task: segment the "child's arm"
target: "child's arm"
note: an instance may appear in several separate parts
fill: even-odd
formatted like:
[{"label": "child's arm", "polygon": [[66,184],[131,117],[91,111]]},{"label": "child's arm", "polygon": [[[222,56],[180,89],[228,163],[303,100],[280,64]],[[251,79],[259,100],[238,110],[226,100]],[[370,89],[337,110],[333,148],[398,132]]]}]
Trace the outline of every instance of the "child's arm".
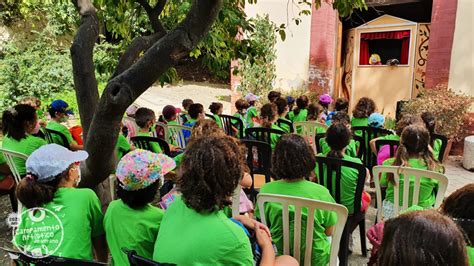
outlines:
[{"label": "child's arm", "polygon": [[99,236],[92,239],[92,242],[94,249],[95,256],[97,261],[102,262],[107,262],[108,258],[108,252],[106,240],[105,235],[106,234]]},{"label": "child's arm", "polygon": [[329,226],[331,227],[326,228],[325,233],[327,236],[332,236],[333,232],[334,232],[334,228],[336,227],[333,226]]},{"label": "child's arm", "polygon": [[69,148],[73,151],[83,150],[84,149],[83,145],[80,145],[73,141],[73,143],[72,141],[69,145]]},{"label": "child's arm", "polygon": [[380,139],[380,137],[374,139],[372,139],[369,144],[370,144],[370,147],[373,153],[376,154],[377,154],[376,145],[376,141]]},{"label": "child's arm", "polygon": [[257,226],[256,225],[254,229],[258,245],[259,245],[262,250],[262,257],[260,263],[261,266],[269,266],[267,265],[273,266],[275,263],[275,254],[272,243],[271,237],[263,230]]}]

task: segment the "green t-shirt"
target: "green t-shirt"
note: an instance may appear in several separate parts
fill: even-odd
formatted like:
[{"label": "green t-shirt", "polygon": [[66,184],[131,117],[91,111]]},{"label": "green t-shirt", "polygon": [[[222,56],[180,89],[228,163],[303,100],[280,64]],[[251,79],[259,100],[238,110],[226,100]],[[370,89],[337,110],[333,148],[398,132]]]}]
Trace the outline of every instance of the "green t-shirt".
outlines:
[{"label": "green t-shirt", "polygon": [[46,128],[49,129],[57,131],[63,134],[66,138],[68,142],[69,143],[63,143],[62,139],[57,135],[53,135],[52,138],[53,138],[53,142],[57,144],[68,146],[72,143],[76,143],[73,138],[71,133],[70,132],[67,127],[57,122],[52,120],[47,124]]},{"label": "green t-shirt", "polygon": [[296,122],[300,122],[307,121],[307,113],[308,113],[307,109],[301,109],[297,115],[296,116],[295,111],[290,111],[288,114],[289,119],[294,123]]},{"label": "green t-shirt", "polygon": [[[348,210],[348,213],[351,214],[354,212],[354,200],[358,177],[358,171],[355,169],[347,167],[341,167],[341,204],[345,206]],[[343,160],[357,163],[362,165],[362,161],[358,158],[355,158],[344,154]],[[332,190],[331,194],[334,195],[336,191],[335,174],[335,172],[332,181]],[[320,179],[319,174],[319,166],[317,163],[315,169],[316,176]],[[326,180],[326,168],[324,164],[323,170],[324,176],[324,180]]]},{"label": "green t-shirt", "polygon": [[[8,136],[4,138],[2,145],[3,148],[9,150],[21,153],[29,156],[29,155],[42,146],[48,144],[44,139],[36,137],[31,135],[27,135],[26,137],[18,141]],[[12,159],[21,175],[26,174],[25,160],[17,158]]]},{"label": "green t-shirt", "polygon": [[119,133],[118,140],[116,146],[116,150],[117,160],[120,160],[123,156],[125,154],[129,151],[130,151],[131,147],[130,143],[127,140],[123,134]]},{"label": "green t-shirt", "polygon": [[[279,126],[281,129],[282,130],[286,133],[291,133],[291,128],[288,124],[282,123],[280,123]],[[292,123],[292,121],[283,117],[282,117],[279,119],[286,121],[290,123]]]},{"label": "green t-shirt", "polygon": [[[173,136],[174,133],[175,132],[170,129],[168,129],[168,143],[174,146],[178,146],[178,144],[176,140]],[[173,126],[174,125],[181,125],[176,121],[177,120],[167,121],[167,125]]]},{"label": "green t-shirt", "polygon": [[186,206],[181,197],[177,197],[165,212],[155,244],[153,256],[153,260],[163,263],[173,263],[179,265],[253,265],[253,256],[249,239],[243,229],[227,217],[222,210],[210,213],[202,214]]},{"label": "green t-shirt", "polygon": [[[245,132],[245,130],[247,127],[246,120],[245,118],[246,114],[242,114],[238,112],[234,114],[234,117],[239,118],[243,123],[243,132]],[[238,129],[237,138],[241,138],[244,136],[240,136],[240,132],[239,125],[237,122],[234,122],[233,125]]]},{"label": "green t-shirt", "polygon": [[[6,159],[3,154],[4,153],[0,153],[0,165],[6,164],[7,162],[6,163]],[[0,174],[0,180],[1,182],[4,178],[5,180],[5,175],[1,173]]]},{"label": "green t-shirt", "polygon": [[[346,149],[345,154],[351,157],[357,157],[357,142],[352,139],[351,139],[349,144],[346,147]],[[326,155],[331,149],[328,144],[326,140],[326,138],[323,138],[319,140],[319,144],[321,148],[321,151],[317,151],[320,153],[324,155]]]},{"label": "green t-shirt", "polygon": [[[41,207],[46,209],[44,218],[41,223],[32,221],[32,219],[27,219],[28,212],[22,213],[22,221],[15,237],[16,243],[22,247],[28,245],[30,246],[29,250],[41,248],[42,253],[45,251],[45,246],[49,250],[53,250],[58,246],[52,242],[56,239],[60,246],[52,255],[78,259],[93,260],[93,252],[92,239],[104,234],[103,225],[103,217],[101,209],[101,204],[95,193],[89,189],[65,188],[59,188],[55,193],[53,200]],[[32,233],[22,234],[23,229],[27,229],[53,234],[47,243],[42,244],[34,243],[34,239],[42,239],[37,237],[29,238],[26,236],[33,236]],[[34,217],[38,218],[41,217],[41,212],[37,212]],[[62,242],[61,235],[63,236]],[[55,214],[54,216],[50,212]],[[44,230],[45,228],[50,230]]]},{"label": "green t-shirt", "polygon": [[395,134],[390,134],[392,135],[387,135],[379,137],[380,140],[391,140],[400,141],[400,136],[399,136]]},{"label": "green t-shirt", "polygon": [[472,266],[474,265],[474,247],[468,246],[467,247],[467,253],[469,260],[469,265]]},{"label": "green t-shirt", "polygon": [[[150,145],[152,150],[151,151],[155,153],[162,153],[162,150],[160,146],[157,142],[151,142]],[[150,134],[149,134],[145,132],[137,132],[137,136],[143,136],[150,137]]]},{"label": "green t-shirt", "polygon": [[153,255],[154,244],[157,236],[164,213],[164,210],[160,209],[149,204],[140,209],[132,209],[120,199],[111,202],[104,217],[103,226],[105,230],[108,246],[110,250],[112,258],[112,265],[130,265],[126,255],[121,249],[125,248],[136,251],[138,255],[142,256],[148,259],[152,259]]},{"label": "green t-shirt", "polygon": [[254,118],[258,117],[258,113],[256,107],[254,106],[250,106],[247,110],[246,116],[245,123],[249,128],[254,127],[253,118]]},{"label": "green t-shirt", "polygon": [[[362,126],[368,126],[368,118],[357,118],[353,117],[351,120],[351,127]],[[362,131],[358,130],[353,133],[358,136],[362,136]]]},{"label": "green t-shirt", "polygon": [[439,160],[440,153],[442,144],[442,140],[440,139],[435,139],[433,144],[432,151],[433,149],[433,154],[435,159]]},{"label": "green t-shirt", "polygon": [[173,160],[175,161],[176,165],[175,169],[176,169],[181,165],[185,152],[183,152],[179,154],[174,157]]},{"label": "green t-shirt", "polygon": [[[429,208],[433,206],[436,198],[435,191],[439,183],[435,180],[426,178],[421,178],[420,183],[419,201],[417,205],[418,205],[424,208]],[[394,186],[392,182],[388,182],[386,174],[382,174],[381,180],[380,182],[381,186],[387,187],[386,194],[386,199],[392,203],[394,203]],[[427,170],[427,167],[424,161],[420,159],[413,158],[408,160],[409,167],[419,169]],[[409,197],[409,202],[408,207],[412,206],[414,182],[415,178],[410,176]],[[398,184],[399,190],[399,204],[402,205],[403,201],[403,189],[404,183],[401,174],[400,183]],[[383,165],[392,165],[395,159],[396,158],[391,158],[384,161]]]},{"label": "green t-shirt", "polygon": [[[272,150],[274,150],[281,136],[280,134],[275,134],[271,133],[270,140]],[[274,124],[272,124],[271,128],[283,131],[278,125]]]},{"label": "green t-shirt", "polygon": [[[261,188],[260,193],[276,194],[281,195],[301,197],[309,199],[313,199],[333,203],[335,202],[327,189],[320,185],[309,181],[303,180],[289,182],[282,180],[267,183]],[[336,224],[337,220],[337,214],[333,212],[329,212],[316,209],[315,214],[313,240],[312,265],[325,265],[329,262],[330,248],[330,243],[325,233],[327,228]],[[265,215],[268,226],[271,232],[272,238],[279,251],[283,251],[283,231],[282,208],[281,204],[273,203],[265,204]],[[301,222],[301,250],[302,258],[304,259],[306,233],[306,225],[307,209],[303,208]],[[290,234],[290,251],[293,252],[294,214],[294,207],[290,206],[289,210]],[[260,217],[260,210],[256,207],[255,214],[256,217]],[[304,261],[300,261],[302,266]]]},{"label": "green t-shirt", "polygon": [[220,115],[214,114],[213,115],[214,119],[217,124],[219,127],[219,128],[223,128],[222,122],[219,116]]}]

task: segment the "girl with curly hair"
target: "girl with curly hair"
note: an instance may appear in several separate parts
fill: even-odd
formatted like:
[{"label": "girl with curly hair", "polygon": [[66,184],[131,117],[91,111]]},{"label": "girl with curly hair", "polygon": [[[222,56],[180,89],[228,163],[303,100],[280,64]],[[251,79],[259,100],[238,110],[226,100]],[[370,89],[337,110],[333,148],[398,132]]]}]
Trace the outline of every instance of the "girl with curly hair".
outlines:
[{"label": "girl with curly hair", "polygon": [[351,121],[351,126],[368,126],[368,118],[374,111],[375,113],[376,106],[374,101],[370,98],[366,97],[361,97],[354,108],[353,113],[353,117]]}]

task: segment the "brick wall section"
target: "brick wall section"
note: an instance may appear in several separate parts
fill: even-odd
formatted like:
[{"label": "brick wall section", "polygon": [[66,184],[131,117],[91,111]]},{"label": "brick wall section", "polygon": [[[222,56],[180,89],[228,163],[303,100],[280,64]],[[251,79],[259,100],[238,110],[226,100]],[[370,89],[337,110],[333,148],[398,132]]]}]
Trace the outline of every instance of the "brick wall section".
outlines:
[{"label": "brick wall section", "polygon": [[321,7],[317,10],[313,7],[311,22],[310,52],[309,73],[309,90],[319,93],[325,93],[330,91],[334,81],[334,73],[333,68],[336,63],[336,56],[335,49],[337,49],[337,45],[336,41],[337,31],[336,25],[338,17],[338,13],[330,5],[325,2],[322,2]]},{"label": "brick wall section", "polygon": [[433,0],[433,5],[431,23],[431,29],[426,74],[426,86],[424,87],[431,88],[439,84],[447,84],[449,79],[449,72],[454,33],[456,20],[457,0]]}]

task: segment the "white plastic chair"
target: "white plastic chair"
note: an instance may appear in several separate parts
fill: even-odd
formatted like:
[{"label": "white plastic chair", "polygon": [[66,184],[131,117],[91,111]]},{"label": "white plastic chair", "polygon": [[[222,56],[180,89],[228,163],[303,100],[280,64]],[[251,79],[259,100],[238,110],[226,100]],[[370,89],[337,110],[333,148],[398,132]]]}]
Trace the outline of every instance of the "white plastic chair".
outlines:
[{"label": "white plastic chair", "polygon": [[[28,156],[22,153],[17,152],[0,148],[0,152],[5,156],[6,162],[10,169],[14,178],[16,185],[18,185],[22,178],[20,173],[14,161],[17,160],[24,160],[25,164],[28,157]],[[22,207],[22,203],[18,200],[18,213],[21,213]]]},{"label": "white plastic chair", "polygon": [[344,206],[339,204],[297,197],[260,193],[257,197],[257,204],[260,211],[260,217],[263,224],[267,225],[264,210],[264,203],[278,203],[282,204],[283,230],[283,238],[284,242],[283,253],[285,255],[290,255],[289,224],[289,206],[291,205],[295,207],[294,214],[293,257],[299,262],[301,261],[300,257],[301,235],[301,218],[302,208],[307,208],[306,239],[306,245],[304,257],[304,265],[311,265],[311,260],[313,248],[314,215],[316,210],[334,211],[337,215],[337,223],[332,237],[330,257],[329,265],[337,265],[337,258],[342,234],[344,229],[348,214],[348,209]]},{"label": "white plastic chair", "polygon": [[400,186],[396,185],[394,187],[394,215],[398,216],[400,212],[408,209],[409,201],[409,195],[410,185],[413,181],[405,182],[407,176],[414,179],[413,196],[413,201],[411,205],[417,205],[419,201],[420,183],[421,178],[430,178],[438,181],[438,189],[434,209],[439,208],[444,198],[444,195],[447,189],[448,183],[448,178],[443,174],[437,172],[425,170],[406,167],[392,166],[373,166],[373,173],[376,190],[377,206],[377,220],[380,221],[383,217],[382,199],[380,181],[381,174],[392,173],[396,184],[400,184],[400,175],[403,175],[403,195],[402,206],[399,206],[399,196]]},{"label": "white plastic chair", "polygon": [[313,149],[316,155],[319,151],[318,152],[316,148],[315,138],[317,133],[317,128],[321,128],[326,129],[329,127],[327,125],[314,121],[304,121],[300,122],[295,122],[294,124],[295,130],[296,132],[301,131],[298,134],[302,136],[309,142]]},{"label": "white plastic chair", "polygon": [[192,128],[187,126],[173,125],[167,125],[168,131],[169,131],[171,135],[170,138],[172,138],[181,149],[185,149],[186,145],[187,145],[185,136],[184,135],[183,130],[188,130],[190,133]]},{"label": "white plastic chair", "polygon": [[240,214],[240,201],[241,185],[239,184],[234,191],[234,193],[232,199],[232,217],[235,217]]},{"label": "white plastic chair", "polygon": [[[168,143],[169,141],[169,136],[168,125],[161,122],[156,122],[156,125],[162,128],[163,128],[165,136],[164,134],[164,141],[165,139]],[[155,131],[153,132],[152,133],[152,137],[158,137],[156,131]]]}]

